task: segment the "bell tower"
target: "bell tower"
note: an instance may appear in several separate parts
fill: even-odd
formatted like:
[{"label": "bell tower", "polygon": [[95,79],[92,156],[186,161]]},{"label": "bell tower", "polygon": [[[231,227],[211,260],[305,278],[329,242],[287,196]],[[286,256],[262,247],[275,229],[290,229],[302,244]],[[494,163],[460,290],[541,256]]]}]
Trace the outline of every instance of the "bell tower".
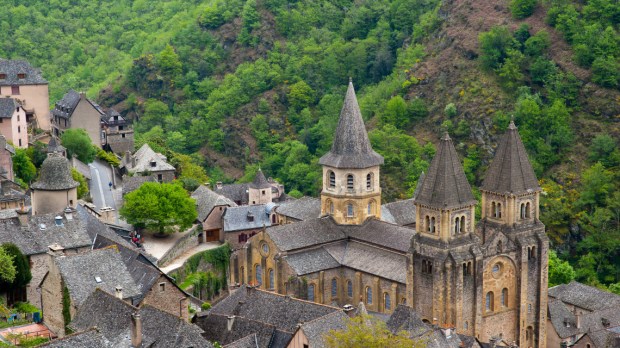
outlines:
[{"label": "bell tower", "polygon": [[331,150],[320,158],[319,162],[323,167],[323,186],[321,194],[321,215],[331,215],[338,224],[357,225],[361,224],[369,217],[381,218],[381,207],[380,166],[384,163],[384,159],[372,149],[361,114],[352,82],[350,80]]}]

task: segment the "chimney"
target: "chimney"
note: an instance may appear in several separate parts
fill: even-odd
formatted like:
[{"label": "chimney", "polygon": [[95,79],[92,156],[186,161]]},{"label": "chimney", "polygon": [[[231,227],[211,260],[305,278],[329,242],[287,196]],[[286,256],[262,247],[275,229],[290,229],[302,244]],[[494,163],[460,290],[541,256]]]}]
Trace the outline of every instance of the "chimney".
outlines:
[{"label": "chimney", "polygon": [[2,150],[6,148],[6,143],[7,143],[6,139],[4,135],[0,135],[0,150]]},{"label": "chimney", "polygon": [[3,195],[7,196],[6,195],[10,194],[11,184],[9,180],[1,180],[0,184],[2,196]]},{"label": "chimney", "polygon": [[20,209],[16,210],[18,217],[19,222],[21,227],[28,227],[28,209],[26,209],[23,205]]},{"label": "chimney", "polygon": [[115,290],[115,294],[116,298],[121,299],[122,301],[123,297],[123,290],[121,286],[116,286]]},{"label": "chimney", "polygon": [[142,326],[141,317],[140,313],[135,312],[137,313],[132,314],[131,329],[131,346],[134,348],[140,348],[142,345]]},{"label": "chimney", "polygon": [[67,221],[69,221],[73,220],[73,211],[71,207],[67,207],[64,211],[65,217]]},{"label": "chimney", "polygon": [[58,226],[63,226],[63,224],[62,217],[60,216],[56,216],[55,219],[55,225]]},{"label": "chimney", "polygon": [[223,185],[221,181],[217,181],[219,182],[216,182],[216,188],[218,189],[222,189]]},{"label": "chimney", "polygon": [[576,327],[577,329],[581,329],[581,322],[582,312],[580,311],[578,311],[575,316],[576,316]]},{"label": "chimney", "polygon": [[347,304],[343,306],[343,310],[346,315],[352,318],[353,316],[354,318],[354,313],[355,306],[354,308],[351,304]]},{"label": "chimney", "polygon": [[230,331],[232,330],[235,318],[235,316],[233,315],[227,317],[227,331],[231,332]]}]

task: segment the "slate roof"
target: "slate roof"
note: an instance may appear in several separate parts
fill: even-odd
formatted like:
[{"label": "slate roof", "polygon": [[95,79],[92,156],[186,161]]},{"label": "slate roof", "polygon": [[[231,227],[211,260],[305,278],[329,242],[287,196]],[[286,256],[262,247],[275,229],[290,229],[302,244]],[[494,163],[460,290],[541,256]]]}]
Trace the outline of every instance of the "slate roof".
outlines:
[{"label": "slate roof", "polygon": [[296,220],[302,221],[310,219],[317,218],[321,215],[321,201],[319,198],[307,197],[303,197],[296,200],[288,201],[279,205],[276,209],[276,211],[278,214],[286,216]]},{"label": "slate roof", "polygon": [[259,348],[257,334],[253,333],[251,334],[231,343],[224,346],[224,348]]},{"label": "slate roof", "polygon": [[265,189],[270,188],[272,187],[267,180],[263,173],[261,169],[259,168],[252,183],[249,184],[249,188],[250,187],[254,189]]},{"label": "slate roof", "polygon": [[257,347],[263,348],[270,347],[285,347],[292,337],[292,333],[279,330],[273,325],[263,322],[240,316],[235,316],[233,321],[231,330],[228,330],[228,315],[210,313],[206,315],[199,314],[196,322],[197,326],[204,330],[203,337],[210,341],[214,341],[229,347],[245,347],[244,344],[249,343],[251,348],[251,339],[248,339],[248,335],[253,336]]},{"label": "slate roof", "polygon": [[[86,232],[87,232],[90,239],[93,243],[95,249],[102,248],[101,243],[99,247],[95,244],[99,243],[98,238],[102,237],[118,245],[131,248],[134,246],[129,241],[123,238],[113,231],[109,227],[94,216],[88,213],[82,205],[78,204],[76,211],[77,217],[84,223]],[[102,247],[111,245],[107,244]]]},{"label": "slate roof", "polygon": [[412,198],[411,199],[403,200],[385,204],[382,205],[382,219],[387,222],[383,217],[385,211],[389,212],[389,216],[393,217],[393,221],[389,221],[401,226],[405,226],[414,224],[416,220],[416,209]]},{"label": "slate roof", "polygon": [[224,232],[230,232],[253,229],[258,229],[271,226],[271,221],[269,217],[265,212],[265,205],[250,205],[248,206],[236,206],[227,208],[222,217],[224,226],[223,228]]},{"label": "slate roof", "polygon": [[331,217],[323,217],[321,218],[313,219],[290,224],[276,226],[266,229],[266,232],[281,251],[288,251],[344,239],[347,237],[342,227],[336,224]]},{"label": "slate roof", "polygon": [[[20,60],[12,60],[0,59],[0,73],[7,75],[4,79],[0,79],[0,85],[4,86],[15,85],[25,85],[48,84],[48,82],[42,77],[40,69],[34,68],[26,61]],[[18,78],[18,74],[23,73],[27,75],[22,79]]]},{"label": "slate roof", "polygon": [[423,181],[418,193],[413,202],[441,209],[448,209],[476,203],[470,187],[451,139],[447,133],[442,138],[436,154],[430,164],[428,172]]},{"label": "slate roof", "polygon": [[31,185],[31,188],[35,189],[51,191],[68,190],[79,186],[79,183],[72,178],[69,162],[66,158],[59,155],[50,155],[44,160],[40,170],[39,179]]},{"label": "slate roof", "polygon": [[201,347],[210,348],[214,346],[203,338],[201,329],[175,316],[146,305],[138,309],[98,289],[89,296],[78,310],[71,323],[71,327],[78,330],[85,330],[95,325],[100,333],[112,344],[108,347],[127,347],[131,345],[130,339],[131,313],[140,312],[142,322],[142,339],[143,347],[165,347],[177,348]]},{"label": "slate roof", "polygon": [[234,202],[227,198],[214,192],[205,186],[201,185],[192,193],[191,197],[196,200],[196,204],[198,215],[198,220],[202,222],[207,218],[213,209],[218,206],[225,206],[234,207],[238,206]]},{"label": "slate roof", "polygon": [[493,160],[485,176],[481,189],[499,193],[508,193],[519,194],[529,192],[533,192],[541,190],[523,144],[521,140],[514,122],[511,121],[507,131],[503,136],[499,143]]},{"label": "slate roof", "polygon": [[94,347],[109,348],[113,347],[112,343],[105,338],[95,327],[87,330],[69,335],[62,338],[53,340],[36,347],[61,348],[92,348]]},{"label": "slate roof", "polygon": [[[576,323],[576,319],[574,313],[560,300],[552,299],[550,298],[548,302],[549,318],[555,330],[560,338],[567,338],[577,334]],[[565,325],[568,321],[569,326]]]},{"label": "slate roof", "polygon": [[295,271],[297,275],[303,275],[329,269],[340,267],[340,263],[323,247],[317,248],[287,255],[286,260],[287,264]]},{"label": "slate roof", "polygon": [[319,164],[339,168],[367,168],[384,164],[384,158],[372,149],[357,100],[352,82],[349,82],[348,88],[331,149],[329,152],[320,158]]},{"label": "slate roof", "polygon": [[308,340],[309,346],[316,348],[322,348],[326,347],[324,336],[331,330],[342,330],[346,329],[347,323],[349,318],[343,311],[337,311],[306,323],[302,324],[301,329]]},{"label": "slate roof", "polygon": [[[123,298],[132,298],[141,294],[123,261],[118,251],[112,248],[93,250],[89,252],[68,256],[54,258],[64,282],[68,289],[72,299],[79,306],[97,287],[111,294],[115,294],[115,288],[120,285],[123,289]],[[95,277],[99,277],[102,282],[97,282]]]},{"label": "slate roof", "polygon": [[12,118],[17,108],[21,106],[15,99],[11,98],[0,98],[0,118],[5,118],[9,119]]},{"label": "slate roof", "polygon": [[406,256],[401,255],[361,243],[353,242],[349,242],[346,247],[344,257],[340,261],[342,265],[351,268],[404,284],[406,283]]},{"label": "slate roof", "polygon": [[44,214],[46,215],[29,216],[28,226],[21,226],[18,218],[13,218],[0,220],[0,244],[5,243],[13,243],[26,255],[30,255],[46,253],[49,249],[48,247],[53,244],[58,244],[67,249],[71,249],[91,246],[92,241],[87,233],[84,221],[78,217],[74,216],[72,220],[68,220],[64,216],[62,222],[62,226],[55,225],[55,216],[58,214]]},{"label": "slate roof", "polygon": [[[249,287],[242,285],[229,296],[213,306],[208,314],[218,314],[226,316],[234,315],[256,321],[275,326],[276,329],[290,333],[295,332],[298,324],[307,322],[337,311],[341,311],[341,309],[312,302],[297,299],[267,291]],[[244,336],[251,333],[247,332]]]},{"label": "slate roof", "polygon": [[242,184],[225,184],[220,187],[216,186],[213,191],[235,202],[235,203],[243,205],[248,204],[248,193],[246,192],[249,186],[246,182]]},{"label": "slate roof", "polygon": [[79,93],[72,89],[70,89],[63,97],[62,99],[55,103],[55,107],[51,112],[52,116],[55,116],[63,118],[67,118],[71,117],[81,98]]},{"label": "slate roof", "polygon": [[66,148],[62,146],[55,136],[51,136],[51,138],[48,144],[46,151],[48,153],[52,153],[56,152],[63,153],[65,152]]},{"label": "slate roof", "polygon": [[[174,171],[175,169],[173,166],[166,162],[166,160],[164,156],[153,151],[148,144],[145,143],[132,157],[135,158],[135,166],[129,166],[128,170],[136,173],[147,172],[170,171]],[[151,162],[155,162],[155,166],[151,166]]]},{"label": "slate roof", "polygon": [[574,281],[573,281],[568,284],[562,284],[548,289],[548,296],[562,301],[569,304],[591,311],[604,309],[613,306],[620,305],[620,296],[609,292],[605,291]]},{"label": "slate roof", "polygon": [[359,226],[346,226],[345,228],[349,237],[355,239],[361,240],[403,252],[407,252],[411,245],[411,240],[415,233],[414,229],[406,228],[375,219],[371,219]]},{"label": "slate roof", "polygon": [[387,322],[387,327],[392,333],[396,334],[402,331],[407,331],[410,335],[410,337],[418,337],[430,331],[431,327],[423,322],[422,319],[413,308],[399,303]]},{"label": "slate roof", "polygon": [[143,184],[146,182],[155,182],[157,181],[153,175],[146,176],[142,176],[136,175],[138,176],[124,176],[122,181],[123,185],[123,189],[122,191],[123,195],[127,194],[136,190]]}]

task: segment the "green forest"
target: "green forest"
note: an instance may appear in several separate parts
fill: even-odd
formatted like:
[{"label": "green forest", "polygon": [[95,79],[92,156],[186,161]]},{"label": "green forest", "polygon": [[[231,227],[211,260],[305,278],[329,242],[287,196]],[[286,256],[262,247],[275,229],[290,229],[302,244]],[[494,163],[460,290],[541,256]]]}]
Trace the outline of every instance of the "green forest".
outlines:
[{"label": "green forest", "polygon": [[612,0],[492,0],[461,6],[437,0],[205,0],[120,0],[112,2],[77,0],[0,0],[1,11],[0,57],[25,59],[41,69],[50,83],[50,102],[58,100],[70,88],[83,91],[106,107],[112,107],[134,120],[137,147],[146,142],[173,159],[188,190],[205,180],[230,182],[251,180],[258,167],[281,182],[292,196],[319,195],[321,176],[317,159],[329,149],[349,77],[353,80],[374,149],[385,157],[381,178],[385,202],[410,198],[420,175],[428,166],[442,132],[449,131],[463,160],[464,170],[475,191],[482,181],[498,139],[513,117],[544,191],[541,204],[542,218],[555,251],[550,262],[551,285],[574,279],[620,293],[620,56],[620,4]]}]

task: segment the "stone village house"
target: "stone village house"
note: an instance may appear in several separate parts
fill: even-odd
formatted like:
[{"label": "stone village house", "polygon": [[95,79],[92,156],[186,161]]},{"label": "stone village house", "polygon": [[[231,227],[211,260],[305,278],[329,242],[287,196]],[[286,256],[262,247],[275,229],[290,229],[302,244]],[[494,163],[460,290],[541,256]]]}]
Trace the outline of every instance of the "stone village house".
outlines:
[{"label": "stone village house", "polygon": [[26,118],[26,113],[19,102],[15,99],[7,97],[8,98],[0,98],[0,134],[4,135],[7,140],[17,147],[22,148],[28,148],[28,134]]},{"label": "stone village house", "polygon": [[369,310],[389,314],[400,304],[411,306],[425,322],[456,329],[457,333],[475,337],[483,342],[497,341],[514,342],[524,347],[546,347],[547,263],[548,241],[539,218],[539,186],[515,126],[512,122],[501,140],[482,186],[482,221],[474,222],[475,201],[451,139],[446,135],[442,138],[428,171],[410,204],[415,206],[415,229],[401,227],[381,220],[380,167],[384,159],[371,149],[352,84],[350,83],[345,99],[331,150],[319,162],[323,167],[323,189],[321,195],[321,217],[284,225],[266,227],[231,256],[231,282],[253,285],[320,303],[341,306],[363,300]]}]

